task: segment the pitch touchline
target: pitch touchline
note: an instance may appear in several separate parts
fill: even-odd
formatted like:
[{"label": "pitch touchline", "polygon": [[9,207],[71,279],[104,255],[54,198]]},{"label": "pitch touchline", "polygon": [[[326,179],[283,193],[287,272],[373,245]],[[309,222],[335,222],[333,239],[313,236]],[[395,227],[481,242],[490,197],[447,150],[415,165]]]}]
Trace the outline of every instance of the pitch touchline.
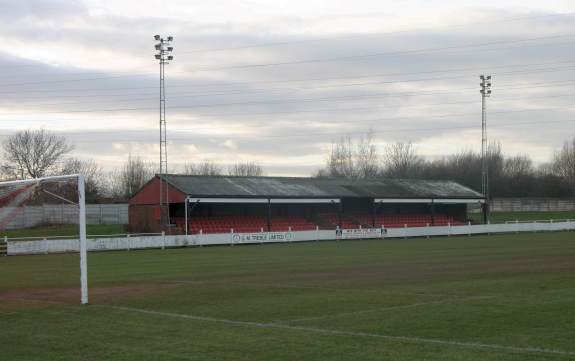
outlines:
[{"label": "pitch touchline", "polygon": [[119,306],[115,306],[97,305],[97,307],[129,312],[174,318],[218,323],[238,326],[242,326],[310,332],[335,335],[361,337],[377,338],[394,341],[422,343],[478,349],[487,349],[520,353],[543,354],[550,354],[566,356],[575,356],[575,352],[541,348],[508,346],[473,342],[455,341],[435,339],[419,337],[401,336],[396,336],[364,332],[359,332],[327,329],[311,327],[280,324],[233,320],[191,315],[149,310]]}]

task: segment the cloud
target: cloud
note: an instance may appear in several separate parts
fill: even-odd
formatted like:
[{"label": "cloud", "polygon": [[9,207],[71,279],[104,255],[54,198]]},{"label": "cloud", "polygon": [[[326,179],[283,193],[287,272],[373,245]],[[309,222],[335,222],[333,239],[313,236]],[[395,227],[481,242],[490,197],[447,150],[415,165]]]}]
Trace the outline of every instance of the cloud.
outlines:
[{"label": "cloud", "polygon": [[0,18],[4,18],[6,20],[13,20],[20,21],[23,19],[31,19],[31,18],[44,20],[51,19],[59,19],[73,15],[85,15],[87,9],[83,4],[78,1],[60,0],[52,0],[48,1],[42,0],[20,0],[16,1],[6,0],[0,0],[0,7],[2,10],[0,13]]},{"label": "cloud", "polygon": [[228,139],[221,145],[228,149],[233,150],[237,150],[238,148],[237,144],[232,140],[230,139]]},{"label": "cloud", "polygon": [[[420,30],[430,22],[406,22],[423,17],[419,9],[407,14],[394,5],[383,11],[373,2],[366,3],[373,12],[352,10],[342,5],[327,11],[315,0],[306,11],[300,2],[281,5],[282,12],[263,4],[218,2],[206,6],[175,1],[161,18],[152,11],[160,2],[146,2],[134,10],[133,3],[120,1],[113,5],[92,1],[82,3],[58,1],[52,6],[31,1],[7,3],[2,15],[9,25],[0,38],[6,45],[0,56],[0,78],[5,86],[0,91],[0,136],[19,129],[41,127],[65,134],[75,145],[77,154],[92,155],[106,167],[114,166],[130,152],[155,162],[157,154],[158,96],[158,66],[153,60],[153,33],[174,34],[175,60],[167,66],[168,132],[170,161],[176,163],[210,158],[222,163],[232,159],[261,161],[272,174],[309,174],[324,161],[325,145],[346,135],[359,136],[373,127],[378,144],[410,140],[419,143],[421,154],[435,157],[479,143],[480,120],[479,73],[493,73],[493,97],[488,100],[489,139],[501,139],[504,151],[515,153],[521,149],[540,160],[561,144],[569,134],[573,113],[570,109],[575,92],[575,60],[572,42],[575,32],[575,16],[555,14],[561,6],[545,8],[533,2],[524,2],[525,7],[472,8],[445,1],[445,10],[425,9],[437,24],[435,30]],[[459,27],[462,22],[491,22],[478,33],[477,26]],[[351,28],[366,19],[370,22],[360,32]],[[388,29],[376,24],[378,19],[392,20]],[[207,14],[201,22],[189,22],[192,15]],[[242,13],[254,8],[261,17]],[[409,9],[416,9],[420,2],[410,2]],[[252,47],[265,42],[272,46]],[[534,39],[569,34],[565,37]]]}]

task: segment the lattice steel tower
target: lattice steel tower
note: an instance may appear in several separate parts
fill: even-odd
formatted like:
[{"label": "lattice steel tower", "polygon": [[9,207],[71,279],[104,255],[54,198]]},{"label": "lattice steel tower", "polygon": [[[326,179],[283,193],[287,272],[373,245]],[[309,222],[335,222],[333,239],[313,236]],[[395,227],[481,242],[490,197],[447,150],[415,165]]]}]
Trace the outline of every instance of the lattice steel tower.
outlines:
[{"label": "lattice steel tower", "polygon": [[480,92],[482,96],[482,138],[481,159],[482,163],[481,190],[485,198],[484,211],[484,221],[487,222],[487,216],[489,204],[488,202],[489,198],[489,189],[488,166],[488,158],[487,125],[486,98],[491,95],[491,75],[480,75],[481,84],[480,82],[481,89]]},{"label": "lattice steel tower", "polygon": [[164,229],[169,225],[169,207],[168,186],[164,178],[168,171],[167,145],[166,126],[166,107],[165,84],[165,65],[172,61],[174,56],[170,55],[173,50],[171,43],[173,39],[172,35],[165,38],[155,34],[154,38],[157,42],[155,45],[156,52],[155,57],[159,61],[160,69],[160,169],[159,167],[160,181],[159,201],[161,216],[161,223]]}]

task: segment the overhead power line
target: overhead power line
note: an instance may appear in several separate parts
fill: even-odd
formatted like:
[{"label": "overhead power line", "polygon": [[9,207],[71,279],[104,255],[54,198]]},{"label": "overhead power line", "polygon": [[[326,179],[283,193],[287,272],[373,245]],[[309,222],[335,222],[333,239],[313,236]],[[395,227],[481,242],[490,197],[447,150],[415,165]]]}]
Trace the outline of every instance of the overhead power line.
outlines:
[{"label": "overhead power line", "polygon": [[[412,29],[389,31],[372,33],[341,35],[333,35],[324,37],[309,39],[303,39],[287,41],[271,42],[267,43],[215,48],[199,49],[195,49],[187,51],[181,51],[180,54],[188,54],[236,50],[252,48],[271,47],[286,45],[309,43],[313,43],[325,41],[330,41],[342,39],[364,38],[378,36],[384,36],[408,33],[426,32],[444,30],[452,28],[462,28],[474,26],[498,23],[516,22],[518,21],[542,18],[566,17],[573,16],[572,12],[564,14],[542,14],[496,19],[485,21],[468,22],[468,23],[443,26],[439,27],[428,27]],[[36,67],[46,67],[53,64],[37,62],[33,64],[24,64],[9,66],[3,66],[2,69],[16,69]],[[147,58],[147,55],[141,55],[142,58]]]},{"label": "overhead power line", "polygon": [[[366,58],[406,55],[411,55],[416,54],[420,55],[439,51],[459,49],[474,47],[480,47],[494,45],[513,44],[532,41],[547,40],[559,38],[563,38],[574,37],[574,34],[563,34],[558,35],[506,41],[499,41],[449,46],[432,48],[416,49],[400,51],[372,53],[367,54],[353,55],[335,57],[288,61],[269,63],[250,64],[204,68],[200,67],[186,72],[190,73],[194,73],[214,71],[234,69],[240,69],[255,68],[305,64],[333,62]],[[506,49],[504,48],[496,48],[494,49],[482,49],[481,52]],[[556,44],[543,43],[536,46],[547,45],[558,45]],[[529,44],[523,46],[534,46]]]},{"label": "overhead power line", "polygon": [[463,24],[459,24],[437,27],[429,27],[401,30],[360,34],[340,35],[336,35],[310,39],[304,39],[263,43],[235,46],[214,48],[196,49],[179,52],[182,54],[190,54],[229,51],[266,47],[272,47],[288,45],[312,43],[345,39],[354,39],[370,37],[395,35],[399,34],[426,31],[435,31],[472,26],[511,22],[541,18],[569,16],[573,14],[540,14],[530,16],[514,17],[499,19],[484,21],[470,22]]},{"label": "overhead power line", "polygon": [[[415,49],[403,51],[385,52],[325,58],[321,58],[270,63],[237,65],[208,68],[199,67],[193,70],[185,71],[178,71],[173,73],[184,74],[206,72],[233,69],[254,68],[317,63],[330,62],[366,58],[403,55],[416,54],[425,54],[433,52],[474,47],[479,47],[502,44],[512,44],[542,40],[548,40],[556,38],[564,38],[575,37],[575,34],[564,34],[515,40],[489,42],[433,48]],[[20,86],[44,84],[64,83],[84,81],[105,80],[129,77],[152,76],[152,74],[139,75],[131,74],[121,75],[83,78],[73,79],[51,80],[13,83],[4,84],[4,86]],[[557,44],[546,43],[535,45],[538,46],[559,45]],[[481,51],[501,50],[507,48],[497,48],[495,49],[484,49]],[[527,45],[512,47],[512,49],[534,45]]]},{"label": "overhead power line", "polygon": [[[350,95],[315,98],[306,98],[300,99],[292,98],[279,100],[263,101],[224,102],[220,103],[172,106],[171,109],[191,109],[202,108],[223,107],[241,105],[289,104],[296,103],[321,102],[338,99],[368,99],[373,98],[407,96],[428,94],[426,95],[449,94],[458,93],[471,90],[474,88],[462,88],[448,91],[438,91],[416,92],[376,94]],[[152,110],[157,108],[145,107],[132,107],[130,108],[118,108],[96,109],[78,110],[56,111],[40,111],[44,114],[58,114],[81,113],[116,112]],[[504,87],[498,87],[498,89],[508,90],[509,89],[521,89],[530,88],[547,87],[551,84],[570,84],[575,82],[575,79],[570,79],[550,82],[534,83],[527,85]],[[38,110],[33,112],[19,112],[3,113],[3,115],[16,115],[37,114]]]},{"label": "overhead power line", "polygon": [[[254,95],[264,93],[268,95],[273,94],[282,95],[282,92],[298,92],[329,88],[344,88],[373,85],[384,85],[445,80],[469,78],[469,75],[460,75],[456,76],[452,76],[428,78],[409,79],[389,81],[380,81],[326,85],[311,86],[300,88],[267,88],[248,90],[250,91],[243,90],[215,93],[173,93],[172,99],[193,98],[240,95]],[[144,101],[148,101],[157,98],[152,96],[130,98],[126,99],[117,99],[118,97],[133,96],[132,94],[106,94],[102,95],[78,95],[69,97],[88,97],[97,98],[102,96],[107,97],[114,97],[114,103],[126,103]],[[575,66],[569,66],[565,68],[556,68],[534,69],[493,73],[499,76],[503,75],[529,73],[531,74],[538,73],[572,70]],[[81,104],[100,103],[104,100],[93,99],[88,101],[84,100],[65,102],[42,103],[37,105],[44,107],[47,106],[55,106]],[[26,100],[31,98],[25,98],[19,100]],[[144,96],[149,94],[140,94]],[[67,98],[65,95],[61,98]]]},{"label": "overhead power line", "polygon": [[[561,60],[563,61],[532,63],[515,64],[503,65],[498,65],[479,67],[471,67],[411,72],[378,73],[376,74],[351,76],[321,77],[296,79],[278,80],[249,81],[239,82],[215,83],[170,84],[170,88],[178,88],[194,86],[195,87],[218,87],[223,86],[246,85],[268,84],[279,83],[297,83],[313,81],[328,81],[348,79],[355,79],[409,75],[433,74],[442,73],[449,73],[465,71],[472,71],[481,72],[487,69],[522,68],[527,67],[549,65],[568,64],[575,63],[575,60]],[[95,95],[89,94],[77,94],[78,92],[95,91],[124,90],[132,90],[153,89],[155,93],[158,86],[147,86],[149,87],[137,86],[139,87],[101,88],[83,88],[61,89],[59,91],[69,91],[74,92],[74,95],[65,95],[67,97],[89,97]],[[53,94],[55,91],[53,87],[49,89],[33,90],[26,90],[26,94],[33,93],[48,93]],[[0,94],[18,94],[19,99],[23,95],[12,90],[10,91],[0,91]],[[532,69],[526,69],[522,70],[517,70],[517,72],[521,72],[536,71]],[[109,94],[108,96],[122,96],[122,94]]]},{"label": "overhead power line", "polygon": [[[318,137],[322,136],[329,137],[364,135],[367,130],[362,131],[328,132],[309,132],[293,134],[270,135],[262,134],[227,133],[220,135],[224,138],[235,137],[253,139],[268,139],[302,137]],[[449,130],[454,130],[477,129],[477,124],[470,124],[466,125],[455,125],[435,127],[420,127],[416,128],[404,127],[386,127],[373,129],[373,134],[379,134],[393,132],[409,132],[410,134],[422,132]],[[140,143],[144,142],[149,143],[155,143],[157,139],[141,140],[124,138],[118,139],[112,139],[107,137],[106,139],[88,139],[82,140],[82,143],[106,143],[115,142]],[[198,128],[193,131],[174,130],[176,134],[186,133],[186,137],[171,136],[170,142],[182,141],[190,143],[190,136],[199,135],[206,136],[200,132],[197,132]],[[514,127],[520,125],[541,125],[541,119],[534,121],[504,122],[497,122],[497,128]],[[545,120],[545,126],[548,127],[553,124],[571,123],[575,123],[575,119],[565,119],[561,120]],[[64,135],[69,135],[74,133],[68,132],[60,132]],[[8,137],[10,134],[0,134],[0,137]],[[151,129],[148,131],[152,132],[155,130]]]},{"label": "overhead power line", "polygon": [[[195,93],[174,93],[174,99],[187,98],[191,98],[211,96],[222,96],[238,94],[245,95],[257,94],[263,92],[270,95],[273,91],[287,91],[289,92],[300,91],[300,89],[281,88],[277,89],[263,89],[255,91],[232,92],[224,93],[207,93],[203,94]],[[127,99],[118,100],[117,98],[121,97],[137,95],[148,95],[148,93],[138,94],[108,94],[82,95],[58,96],[58,98],[77,98],[90,97],[94,98],[101,97],[114,97],[116,103],[122,103],[140,101],[147,101],[153,99],[151,96]],[[387,84],[408,82],[451,79],[456,77],[438,77],[434,78],[412,79],[390,81],[386,81],[370,83],[352,84],[344,84],[341,86],[349,86],[373,84]],[[51,106],[68,105],[94,103],[98,103],[102,101],[93,99],[89,101],[59,102],[35,104],[42,107]],[[500,75],[528,72],[532,73],[540,71],[548,72],[549,71],[561,71],[565,68],[548,68],[546,69],[535,69],[494,73]],[[402,93],[395,93],[399,95],[417,95],[417,92],[409,92],[408,94]],[[322,88],[322,86],[318,87],[312,87],[301,89],[302,90]],[[39,97],[28,97],[21,100],[34,99]],[[430,92],[422,92],[426,95]],[[331,87],[338,87],[337,84]]]},{"label": "overhead power line", "polygon": [[[352,111],[372,110],[383,109],[389,109],[389,105],[385,106],[358,107],[348,108],[344,108],[336,107],[319,109],[279,111],[267,112],[247,112],[205,113],[194,113],[195,116],[206,116],[204,117],[218,116],[223,118],[227,116],[232,116],[236,117],[241,116],[249,116],[251,117],[261,115],[292,114],[307,113],[330,112],[336,112],[340,113]],[[468,101],[455,101],[430,103],[422,105],[416,105],[402,106],[402,110],[410,109],[427,108],[437,106],[457,105],[466,104],[476,104],[476,101],[466,100]],[[568,93],[570,94],[565,94],[546,96],[517,97],[505,98],[500,98],[493,103],[503,103],[516,100],[537,100],[549,98],[555,98],[575,96],[575,93]],[[119,119],[128,117],[132,116],[115,116],[114,119]]]}]

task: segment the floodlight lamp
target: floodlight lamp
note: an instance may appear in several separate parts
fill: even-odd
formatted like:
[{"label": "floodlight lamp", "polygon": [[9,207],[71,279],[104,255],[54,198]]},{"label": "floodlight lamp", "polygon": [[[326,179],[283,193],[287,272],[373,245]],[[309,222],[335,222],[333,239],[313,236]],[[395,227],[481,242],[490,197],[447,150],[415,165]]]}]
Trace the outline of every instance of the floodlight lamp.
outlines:
[{"label": "floodlight lamp", "polygon": [[170,52],[173,51],[173,47],[168,47],[167,50],[168,51]]},{"label": "floodlight lamp", "polygon": [[160,35],[155,35],[154,38],[156,40],[160,40]]},{"label": "floodlight lamp", "polygon": [[155,56],[156,59],[160,59],[161,57],[161,55],[157,54]]},{"label": "floodlight lamp", "polygon": [[173,60],[173,56],[168,56],[168,60]]},{"label": "floodlight lamp", "polygon": [[156,50],[160,50],[161,48],[161,44],[155,44],[155,48]]},{"label": "floodlight lamp", "polygon": [[167,41],[173,41],[173,37],[172,36],[168,36],[167,39]]},{"label": "floodlight lamp", "polygon": [[490,80],[491,78],[490,74],[489,76],[486,77],[487,80]]},{"label": "floodlight lamp", "polygon": [[485,84],[489,87],[491,86],[491,83],[489,83]]},{"label": "floodlight lamp", "polygon": [[484,80],[483,79],[485,78],[484,75],[480,75],[480,79]]}]

